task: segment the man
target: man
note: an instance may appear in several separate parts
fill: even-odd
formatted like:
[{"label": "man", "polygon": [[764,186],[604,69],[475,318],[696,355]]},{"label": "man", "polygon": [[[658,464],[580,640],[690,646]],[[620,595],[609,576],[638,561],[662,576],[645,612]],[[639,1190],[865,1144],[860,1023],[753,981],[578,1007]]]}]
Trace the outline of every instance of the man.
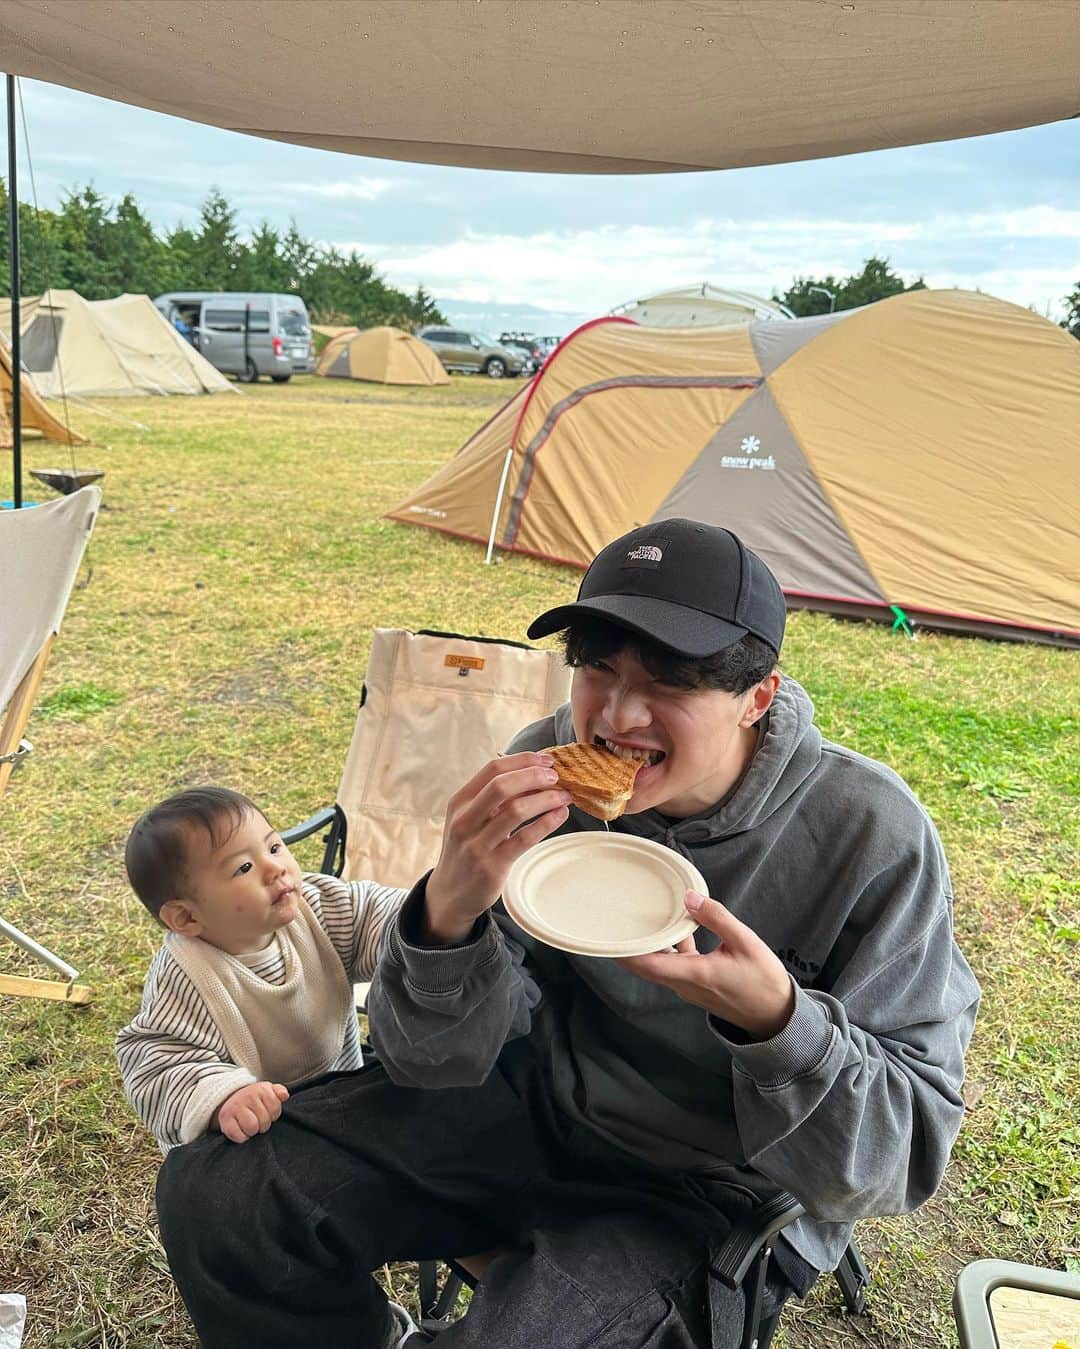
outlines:
[{"label": "man", "polygon": [[[586,574],[576,602],[549,611],[530,627],[531,638],[562,631],[574,678],[571,703],[527,731],[450,800],[441,857],[391,927],[368,1005],[380,1067],[297,1092],[270,1133],[239,1151],[197,1144],[169,1155],[158,1191],[163,1234],[180,1287],[207,1345],[284,1344],[298,1336],[377,1349],[404,1341],[367,1273],[386,1260],[498,1249],[463,1320],[439,1337],[447,1346],[521,1349],[725,1349],[740,1342],[744,1302],[707,1275],[711,1255],[742,1207],[780,1187],[794,1192],[809,1214],[778,1243],[769,1295],[773,1309],[839,1260],[856,1217],[910,1210],[935,1192],[960,1123],[963,1061],[979,990],[952,937],[949,876],[934,826],[900,778],[883,766],[821,739],[807,694],[775,669],[784,631],[784,597],[767,567],[727,530],[677,519],[637,529],[602,550]],[[686,895],[699,930],[673,950],[619,961],[564,955],[529,937],[496,905],[512,861],[551,832],[604,828],[570,805],[541,749],[579,739],[646,756],[628,810],[611,828],[661,843],[693,861],[714,897]]]},{"label": "man", "polygon": [[194,335],[191,327],[180,310],[173,310],[172,315],[172,323],[177,332],[187,341],[194,345]]}]

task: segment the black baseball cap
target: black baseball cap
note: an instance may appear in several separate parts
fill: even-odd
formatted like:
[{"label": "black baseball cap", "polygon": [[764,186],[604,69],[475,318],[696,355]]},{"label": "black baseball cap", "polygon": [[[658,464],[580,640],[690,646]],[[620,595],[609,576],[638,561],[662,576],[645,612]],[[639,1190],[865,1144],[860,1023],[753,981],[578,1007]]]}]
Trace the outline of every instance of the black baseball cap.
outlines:
[{"label": "black baseball cap", "polygon": [[537,639],[568,628],[584,616],[605,619],[685,656],[698,658],[713,655],[750,633],[764,640],[779,654],[783,638],[787,610],[781,588],[766,564],[727,529],[681,517],[643,525],[609,544],[597,554],[583,578],[576,602],[549,609],[528,627],[529,639]]}]

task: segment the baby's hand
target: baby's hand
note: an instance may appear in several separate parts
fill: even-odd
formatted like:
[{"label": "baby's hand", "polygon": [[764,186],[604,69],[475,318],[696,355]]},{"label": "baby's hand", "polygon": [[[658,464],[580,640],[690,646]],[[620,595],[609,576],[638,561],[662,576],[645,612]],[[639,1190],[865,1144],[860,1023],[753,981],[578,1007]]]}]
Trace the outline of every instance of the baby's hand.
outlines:
[{"label": "baby's hand", "polygon": [[227,1138],[236,1143],[242,1143],[259,1133],[266,1132],[274,1121],[280,1117],[283,1102],[288,1099],[289,1092],[283,1085],[264,1081],[246,1085],[225,1100],[216,1113],[216,1119],[211,1121],[211,1127],[215,1125]]}]

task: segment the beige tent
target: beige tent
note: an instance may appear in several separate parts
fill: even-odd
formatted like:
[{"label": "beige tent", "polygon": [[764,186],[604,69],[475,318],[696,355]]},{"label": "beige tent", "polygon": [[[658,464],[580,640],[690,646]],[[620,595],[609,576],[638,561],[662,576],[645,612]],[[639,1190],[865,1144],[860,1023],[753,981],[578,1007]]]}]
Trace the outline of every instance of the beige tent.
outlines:
[{"label": "beige tent", "polygon": [[[55,289],[21,301],[22,363],[44,397],[161,394],[195,394],[235,391],[234,387],[170,325],[146,295],[125,294],[110,300],[87,301],[74,291]],[[10,330],[10,300],[0,301],[0,332]]]},{"label": "beige tent", "polygon": [[[20,410],[21,427],[23,431],[37,431],[46,439],[73,445],[87,443],[87,439],[51,415],[28,379],[24,378],[20,382],[21,391]],[[10,349],[0,336],[0,448],[11,448],[13,443],[11,419],[12,363]]]},{"label": "beige tent", "polygon": [[790,310],[778,302],[747,292],[720,289],[706,283],[671,289],[618,306],[611,314],[628,318],[639,324],[654,327],[684,327],[723,326],[749,322],[754,319],[784,319],[794,317]]},{"label": "beige tent", "polygon": [[638,523],[684,515],[731,527],[772,565],[792,605],[888,619],[895,604],[923,625],[1080,644],[1080,343],[1048,319],[982,294],[924,289],[836,315],[708,329],[648,329],[617,318],[587,324],[558,347],[538,376],[475,435],[446,466],[390,512],[391,518],[582,567],[600,547]]},{"label": "beige tent", "polygon": [[223,5],[197,0],[79,0],[78,5],[0,0],[0,37],[6,70],[201,122],[290,142],[368,156],[507,169],[615,173],[716,168],[791,161],[988,133],[1077,115],[1080,33],[1075,0],[977,0],[926,2],[814,0],[610,0],[556,4],[547,0],[251,0]]},{"label": "beige tent", "polygon": [[360,331],[355,325],[332,325],[313,323],[311,326],[312,332],[319,334],[329,339],[337,337],[344,333],[354,333]]},{"label": "beige tent", "polygon": [[449,384],[450,380],[437,356],[424,342],[396,328],[383,326],[362,331],[346,330],[329,342],[320,357],[314,373],[319,375],[401,385],[430,385]]}]

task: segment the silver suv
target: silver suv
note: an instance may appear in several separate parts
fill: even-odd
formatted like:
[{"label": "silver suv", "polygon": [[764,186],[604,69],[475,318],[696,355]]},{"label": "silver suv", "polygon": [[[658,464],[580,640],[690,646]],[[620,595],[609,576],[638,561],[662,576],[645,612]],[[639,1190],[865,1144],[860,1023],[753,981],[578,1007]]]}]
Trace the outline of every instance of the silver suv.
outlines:
[{"label": "silver suv", "polygon": [[446,327],[423,327],[415,334],[432,348],[447,371],[482,372],[492,378],[501,378],[507,375],[518,376],[525,366],[525,353],[502,345],[483,335]]}]

